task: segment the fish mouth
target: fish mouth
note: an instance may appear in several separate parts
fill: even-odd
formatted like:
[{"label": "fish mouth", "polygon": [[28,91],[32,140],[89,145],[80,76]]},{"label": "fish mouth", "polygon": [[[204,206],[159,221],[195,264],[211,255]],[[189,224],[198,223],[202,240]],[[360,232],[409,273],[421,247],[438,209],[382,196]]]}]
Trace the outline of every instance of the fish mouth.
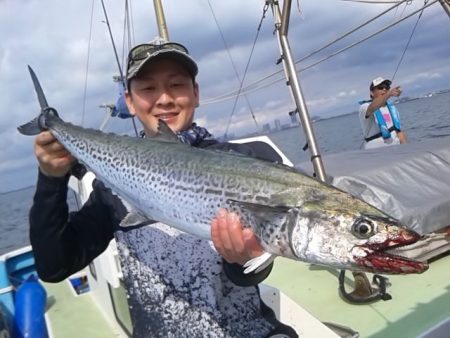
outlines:
[{"label": "fish mouth", "polygon": [[427,263],[400,256],[398,248],[404,249],[409,246],[419,241],[422,237],[414,231],[403,229],[396,235],[394,239],[389,239],[382,243],[372,244],[368,244],[358,247],[366,252],[366,256],[356,259],[357,263],[364,268],[364,270],[375,273],[388,274],[406,274],[417,273],[419,274],[425,272],[429,267]]}]

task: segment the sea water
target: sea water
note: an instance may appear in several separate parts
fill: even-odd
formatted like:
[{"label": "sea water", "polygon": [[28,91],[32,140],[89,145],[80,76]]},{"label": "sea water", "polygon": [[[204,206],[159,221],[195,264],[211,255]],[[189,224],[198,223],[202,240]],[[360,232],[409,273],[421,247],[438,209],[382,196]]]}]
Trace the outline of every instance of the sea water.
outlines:
[{"label": "sea water", "polygon": [[[450,136],[450,92],[448,92],[409,101],[396,105],[400,114],[401,126],[407,136],[408,142],[415,143],[425,139],[436,138],[440,138]],[[363,136],[357,112],[329,119],[320,120],[313,124],[314,131],[317,143],[321,153],[325,154],[360,149],[363,142]],[[302,128],[298,127],[280,131],[268,135],[285,153],[291,160],[294,163],[309,161],[310,155],[309,150],[303,151],[306,140]]]},{"label": "sea water", "polygon": [[[35,188],[34,186],[19,190],[3,193],[0,194],[0,255],[22,247],[29,245],[29,237],[28,214],[31,207]],[[77,207],[74,192],[70,190],[68,194],[69,210],[75,210]]]},{"label": "sea water", "polygon": [[[401,116],[402,126],[410,142],[419,142],[424,139],[446,137],[450,136],[450,93],[443,93],[398,104],[397,106]],[[28,233],[28,213],[31,206],[34,191],[34,187],[29,187],[24,189],[0,194],[0,255],[29,244]],[[321,153],[325,154],[359,149],[362,143],[362,134],[357,113],[355,113],[328,119],[320,120],[313,124],[317,142]],[[308,161],[310,156],[309,151],[303,151],[302,148],[305,144],[305,138],[301,126],[273,133],[268,135],[294,163]],[[70,205],[75,206],[74,196],[69,193]]]}]

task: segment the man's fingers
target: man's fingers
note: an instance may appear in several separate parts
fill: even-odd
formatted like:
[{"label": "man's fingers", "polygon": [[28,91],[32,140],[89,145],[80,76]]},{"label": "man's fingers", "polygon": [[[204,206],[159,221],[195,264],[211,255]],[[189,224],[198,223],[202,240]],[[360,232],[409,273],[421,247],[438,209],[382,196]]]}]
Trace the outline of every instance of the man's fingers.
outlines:
[{"label": "man's fingers", "polygon": [[44,146],[51,143],[56,141],[56,139],[49,131],[46,131],[42,132],[36,136],[35,141],[37,145]]},{"label": "man's fingers", "polygon": [[234,213],[228,213],[227,216],[227,225],[228,225],[227,229],[228,235],[230,239],[232,249],[237,253],[243,253],[245,250],[244,241],[242,235],[242,226],[239,217]]},{"label": "man's fingers", "polygon": [[219,210],[219,212],[217,216],[218,225],[218,229],[221,243],[222,243],[222,249],[225,251],[231,251],[233,250],[233,246],[228,229],[228,223],[227,214],[225,210]]},{"label": "man's fingers", "polygon": [[245,246],[250,256],[254,258],[255,257],[259,256],[263,253],[263,249],[258,239],[250,229],[244,229],[242,233],[243,235],[243,240],[245,244]]},{"label": "man's fingers", "polygon": [[218,225],[218,221],[216,217],[212,220],[211,227],[211,239],[216,249],[216,250],[220,252],[221,249],[220,232]]},{"label": "man's fingers", "polygon": [[263,253],[263,249],[260,244],[257,238],[250,229],[243,229],[239,216],[234,213],[230,213],[223,209],[221,209],[211,223],[211,238],[217,251],[230,263],[238,263],[242,265],[250,259],[259,256]]},{"label": "man's fingers", "polygon": [[47,150],[56,153],[64,153],[69,154],[69,153],[63,145],[57,141],[53,141],[55,142],[48,143],[45,147]]},{"label": "man's fingers", "polygon": [[44,147],[36,147],[35,152],[37,157],[41,160],[46,162],[50,162],[52,160],[56,158],[68,158],[72,159],[73,158],[69,152],[63,147],[59,145],[48,145]]}]

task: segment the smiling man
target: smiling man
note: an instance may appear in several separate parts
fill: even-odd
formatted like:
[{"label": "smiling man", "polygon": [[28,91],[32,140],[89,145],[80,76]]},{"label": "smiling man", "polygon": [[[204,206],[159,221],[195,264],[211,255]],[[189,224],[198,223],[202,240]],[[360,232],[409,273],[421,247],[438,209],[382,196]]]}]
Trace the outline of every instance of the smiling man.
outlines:
[{"label": "smiling man", "polygon": [[152,135],[156,133],[158,126],[158,119],[164,120],[174,132],[180,132],[191,128],[195,109],[199,104],[199,88],[195,80],[198,70],[196,64],[184,50],[184,46],[174,43],[167,43],[160,46],[140,45],[130,51],[127,79],[128,83],[128,91],[125,97],[131,114],[135,115],[143,123],[146,134]]},{"label": "smiling man", "polygon": [[[58,282],[83,268],[106,249],[111,239],[116,239],[133,327],[133,337],[298,337],[294,330],[278,321],[273,311],[261,300],[258,286],[270,273],[272,264],[258,273],[243,274],[243,263],[262,254],[262,248],[251,230],[242,228],[239,217],[220,209],[211,226],[211,241],[200,239],[159,222],[146,222],[130,227],[120,225],[128,212],[121,200],[99,180],[95,180],[90,198],[81,209],[69,216],[67,205],[67,185],[74,159],[49,132],[43,132],[35,138],[35,153],[40,167],[34,201],[30,214],[30,238],[39,275],[43,281]],[[239,152],[248,155],[270,160],[277,154],[266,150],[254,150],[247,145],[217,142],[207,130],[193,123],[195,109],[199,103],[199,89],[195,79],[199,69],[185,47],[176,43],[158,41],[137,46],[131,50],[128,57],[126,102],[130,112],[140,120],[144,129],[144,137],[150,137],[158,133],[158,120],[163,120],[182,142],[195,147]]]},{"label": "smiling man", "polygon": [[392,81],[378,77],[370,83],[370,100],[360,102],[359,116],[364,138],[363,148],[366,149],[392,145],[406,143],[406,134],[401,130],[399,113],[395,106],[387,100],[392,97],[399,97],[402,91],[399,86],[391,88]]}]

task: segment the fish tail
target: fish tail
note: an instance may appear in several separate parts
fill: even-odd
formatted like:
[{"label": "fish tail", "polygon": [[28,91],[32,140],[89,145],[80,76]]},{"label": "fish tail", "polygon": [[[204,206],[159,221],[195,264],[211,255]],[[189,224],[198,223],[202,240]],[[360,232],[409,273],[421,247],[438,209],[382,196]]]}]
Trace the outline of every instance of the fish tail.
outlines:
[{"label": "fish tail", "polygon": [[22,125],[17,128],[20,133],[24,135],[31,136],[39,134],[41,132],[49,129],[46,123],[47,118],[49,115],[58,116],[58,115],[55,109],[51,108],[46,108],[40,115],[36,117],[32,120]]}]

